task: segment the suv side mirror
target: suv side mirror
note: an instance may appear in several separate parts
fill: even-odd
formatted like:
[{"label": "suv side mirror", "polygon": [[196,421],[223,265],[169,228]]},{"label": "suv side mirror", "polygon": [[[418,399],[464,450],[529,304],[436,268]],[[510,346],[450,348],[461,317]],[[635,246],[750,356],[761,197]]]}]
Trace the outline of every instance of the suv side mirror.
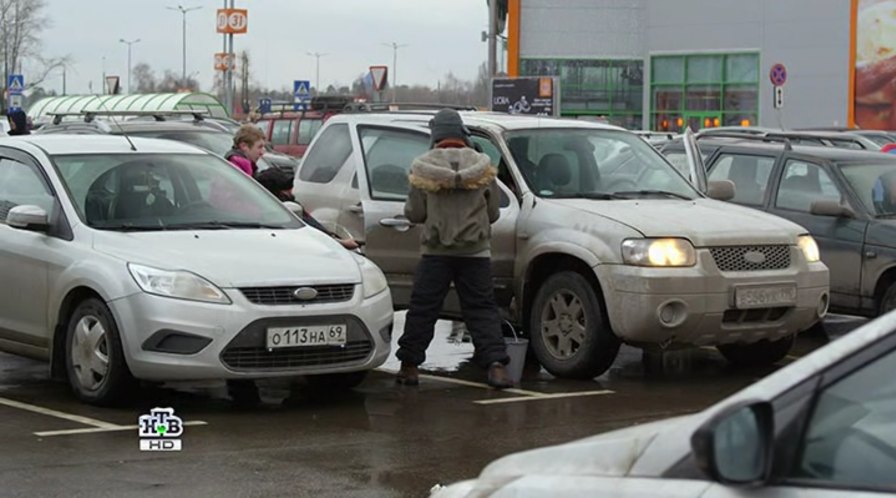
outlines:
[{"label": "suv side mirror", "polygon": [[767,482],[771,474],[774,431],[773,409],[770,403],[763,401],[736,404],[723,410],[704,424],[692,435],[691,445],[698,466],[707,476],[720,483],[727,485],[760,485]]},{"label": "suv side mirror", "polygon": [[856,214],[850,207],[843,205],[836,201],[830,200],[816,200],[811,203],[810,210],[811,215],[825,216],[851,218],[855,218]]},{"label": "suv side mirror", "polygon": [[734,198],[736,194],[736,185],[730,180],[720,180],[718,181],[711,181],[708,183],[707,196],[712,199],[723,201],[728,201]]},{"label": "suv side mirror", "polygon": [[35,205],[22,205],[11,208],[7,215],[6,222],[11,227],[28,231],[45,232],[49,230],[49,214],[42,208]]},{"label": "suv side mirror", "polygon": [[302,218],[304,214],[303,206],[295,202],[289,201],[282,203],[294,214],[298,217]]}]

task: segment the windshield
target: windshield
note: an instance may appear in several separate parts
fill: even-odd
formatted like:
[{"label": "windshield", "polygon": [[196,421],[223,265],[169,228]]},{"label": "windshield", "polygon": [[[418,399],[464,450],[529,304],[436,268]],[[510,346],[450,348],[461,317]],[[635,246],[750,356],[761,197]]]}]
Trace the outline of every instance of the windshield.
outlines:
[{"label": "windshield", "polygon": [[885,155],[881,156],[886,159],[878,163],[866,164],[843,164],[840,169],[850,185],[868,211],[880,217],[896,215],[896,157],[891,160]]},{"label": "windshield", "polygon": [[53,159],[79,216],[87,225],[97,229],[118,230],[222,229],[233,228],[297,228],[303,226],[285,207],[250,178],[223,160],[212,155],[186,154],[91,154],[87,155],[57,155]]},{"label": "windshield", "polygon": [[515,161],[529,186],[538,196],[549,198],[619,198],[653,196],[693,199],[700,196],[686,179],[651,146],[635,134],[623,131],[592,129],[534,129],[507,133],[507,141]]}]

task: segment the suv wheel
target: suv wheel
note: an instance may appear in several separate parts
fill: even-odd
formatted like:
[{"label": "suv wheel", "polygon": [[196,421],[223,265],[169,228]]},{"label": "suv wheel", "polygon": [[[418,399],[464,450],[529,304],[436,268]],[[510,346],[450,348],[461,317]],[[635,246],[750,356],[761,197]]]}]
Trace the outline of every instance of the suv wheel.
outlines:
[{"label": "suv wheel", "polygon": [[104,405],[116,404],[131,394],[137,385],[129,370],[125,361],[119,332],[109,309],[100,299],[89,298],[79,304],[68,322],[66,340],[66,365],[69,382],[75,395],[81,400],[91,404]]},{"label": "suv wheel", "polygon": [[896,283],[890,285],[881,297],[879,305],[878,316],[885,314],[892,310],[896,309]]},{"label": "suv wheel", "polygon": [[601,307],[600,299],[589,281],[579,273],[567,271],[550,276],[541,286],[535,297],[531,314],[532,346],[539,361],[546,370],[557,377],[589,379],[604,373],[612,364],[618,353],[620,341],[611,330]]},{"label": "suv wheel", "polygon": [[794,334],[775,341],[761,340],[757,342],[746,344],[740,343],[719,345],[717,348],[724,357],[733,364],[740,366],[766,366],[774,364],[786,357],[792,348],[795,342],[796,335]]}]

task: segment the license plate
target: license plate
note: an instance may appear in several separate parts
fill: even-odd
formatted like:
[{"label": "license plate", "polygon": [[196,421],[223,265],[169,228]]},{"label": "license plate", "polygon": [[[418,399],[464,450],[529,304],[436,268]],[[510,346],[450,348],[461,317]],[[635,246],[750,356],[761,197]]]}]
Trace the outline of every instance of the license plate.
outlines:
[{"label": "license plate", "polygon": [[346,342],[346,326],[342,324],[330,324],[326,325],[316,325],[289,327],[267,328],[267,348],[271,349],[297,347],[332,346],[344,346]]},{"label": "license plate", "polygon": [[761,308],[795,304],[797,299],[797,289],[795,285],[785,285],[758,287],[743,287],[735,289],[735,302],[736,308],[740,309]]}]

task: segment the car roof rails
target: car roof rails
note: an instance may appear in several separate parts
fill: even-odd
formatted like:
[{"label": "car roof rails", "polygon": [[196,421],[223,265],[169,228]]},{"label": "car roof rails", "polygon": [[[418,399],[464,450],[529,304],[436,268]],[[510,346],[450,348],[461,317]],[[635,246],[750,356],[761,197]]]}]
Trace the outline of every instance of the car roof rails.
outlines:
[{"label": "car roof rails", "polygon": [[133,116],[136,117],[151,117],[156,121],[166,121],[166,118],[172,116],[193,116],[194,121],[202,121],[210,114],[208,110],[202,109],[194,110],[178,110],[156,111],[102,111],[84,110],[79,113],[85,117],[86,122],[92,121],[96,116],[103,117]]},{"label": "car roof rails", "polygon": [[733,132],[719,132],[703,134],[701,133],[696,134],[695,139],[697,140],[709,138],[726,138],[752,141],[767,142],[775,142],[784,144],[784,149],[788,151],[792,150],[792,146],[790,141],[787,137],[779,136],[766,136],[765,134],[745,133]]},{"label": "car roof rails", "polygon": [[347,112],[397,112],[420,111],[436,111],[448,108],[460,111],[479,111],[477,107],[471,105],[436,103],[393,102],[391,103],[386,102],[372,103],[366,102],[360,103],[347,104],[344,110]]},{"label": "car roof rails", "polygon": [[804,130],[800,131],[788,130],[786,131],[777,131],[768,133],[769,136],[778,137],[811,138],[833,140],[856,140],[856,138],[851,131],[814,131]]}]

